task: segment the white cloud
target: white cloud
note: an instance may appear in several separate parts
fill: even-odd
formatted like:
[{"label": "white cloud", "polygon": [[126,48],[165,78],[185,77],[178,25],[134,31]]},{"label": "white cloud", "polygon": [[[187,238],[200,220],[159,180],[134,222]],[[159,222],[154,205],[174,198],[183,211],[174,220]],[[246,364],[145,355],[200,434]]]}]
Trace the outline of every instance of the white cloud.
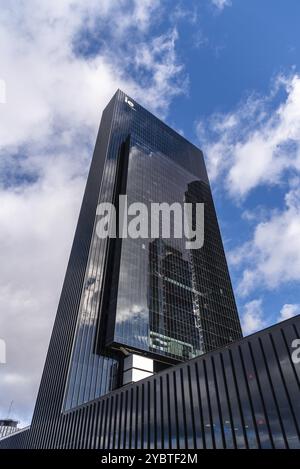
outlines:
[{"label": "white cloud", "polygon": [[284,304],[282,308],[281,309],[278,319],[278,322],[286,320],[296,315],[300,314],[300,304]]},{"label": "white cloud", "polygon": [[[98,124],[100,111],[118,86],[124,88],[157,112],[165,112],[172,96],[180,91],[181,82],[175,82],[182,67],[176,63],[174,31],[156,38],[148,49],[139,33],[130,32],[129,28],[144,29],[150,20],[150,14],[159,2],[135,2],[137,11],[125,13],[128,2],[101,2],[95,0],[74,2],[69,1],[57,2],[32,0],[21,3],[16,10],[22,18],[5,8],[1,15],[0,46],[1,66],[7,86],[7,104],[1,107],[0,144],[2,148],[11,145],[19,145],[26,141],[40,141],[50,135],[62,121],[68,124],[68,129],[88,129],[94,133]],[[130,53],[105,47],[104,53],[100,52],[88,60],[73,53],[74,40],[81,30],[92,22],[90,26],[92,39],[109,21],[112,34],[120,34],[119,28],[122,27],[122,33],[135,39]],[[135,81],[125,72],[130,63],[136,64],[141,49],[148,53],[148,63],[140,63],[138,71],[142,77],[147,71],[147,94],[139,82]],[[111,47],[117,48],[117,43],[112,39]],[[161,92],[167,95],[158,100]]]},{"label": "white cloud", "polygon": [[242,328],[244,335],[248,335],[257,331],[265,327],[266,323],[263,317],[262,304],[262,299],[255,299],[245,304],[244,307],[241,320]]},{"label": "white cloud", "polygon": [[[102,110],[117,88],[123,89],[154,111],[164,116],[173,97],[182,92],[187,83],[175,51],[177,36],[175,29],[153,37],[150,32],[152,25],[157,23],[161,9],[159,1],[99,0],[31,0],[13,1],[2,4],[0,15],[0,40],[1,78],[6,82],[6,104],[0,105],[0,239],[1,261],[0,284],[0,335],[7,343],[7,364],[0,367],[0,415],[6,413],[10,400],[14,400],[15,417],[27,423],[30,419],[65,271],[81,200],[90,158]],[[87,46],[90,41],[94,47],[100,35],[104,39],[88,58],[76,52],[76,44]]]},{"label": "white cloud", "polygon": [[[155,108],[156,106],[163,109],[167,108],[171,96],[178,94],[185,91],[187,86],[187,79],[183,80],[181,74],[183,66],[176,61],[175,47],[175,43],[178,37],[177,29],[174,29],[167,34],[155,38],[150,42],[144,42],[137,47],[136,54],[134,58],[134,66],[138,69],[142,68],[151,74],[151,79],[153,83],[153,89],[150,93],[151,106]],[[147,78],[143,85],[146,87],[148,83]],[[180,83],[175,79],[179,77]]]},{"label": "white cloud", "polygon": [[229,255],[229,260],[233,265],[240,266],[244,268],[243,276],[238,286],[238,292],[242,295],[248,295],[255,287],[265,287],[272,289],[283,285],[285,282],[300,281],[300,188],[293,188],[285,195],[285,208],[281,211],[274,211],[271,215],[268,220],[260,223],[255,227],[252,239],[243,245],[233,250]]},{"label": "white cloud", "polygon": [[243,270],[242,277],[238,287],[238,294],[245,296],[258,287],[271,289],[279,287],[287,282],[300,282],[300,192],[299,188],[300,158],[300,76],[295,74],[288,77],[277,76],[267,97],[253,94],[235,110],[226,114],[214,114],[208,122],[199,122],[197,126],[199,140],[208,161],[208,170],[211,180],[215,181],[236,201],[242,206],[249,192],[260,186],[288,185],[289,189],[285,196],[284,208],[280,210],[271,210],[261,204],[254,210],[243,209],[242,218],[256,224],[251,238],[244,244],[235,248],[228,256],[231,264]]},{"label": "white cloud", "polygon": [[227,6],[231,6],[232,4],[231,0],[211,0],[211,3],[220,10],[222,10]]},{"label": "white cloud", "polygon": [[[243,198],[254,188],[263,184],[273,185],[279,183],[288,170],[299,174],[300,168],[300,78],[297,74],[289,77],[278,76],[268,97],[256,96],[251,96],[234,111],[227,114],[215,114],[208,123],[200,121],[197,126],[199,140],[204,149],[208,162],[208,169],[211,179],[215,180],[222,177],[225,182],[225,186],[231,196],[237,198]],[[285,99],[278,105],[279,93],[282,89],[285,93]]]},{"label": "white cloud", "polygon": [[[23,421],[28,422],[32,410],[55,314],[72,239],[84,185],[84,176],[73,174],[73,167],[69,167],[64,158],[53,158],[45,159],[44,175],[35,183],[22,188],[2,189],[0,193],[0,235],[1,257],[0,294],[0,326],[1,336],[5,339],[7,347],[7,364],[0,367],[0,381],[1,395],[0,399],[1,411],[5,412],[11,399],[14,400],[15,417]],[[18,379],[12,380],[15,375]]]}]

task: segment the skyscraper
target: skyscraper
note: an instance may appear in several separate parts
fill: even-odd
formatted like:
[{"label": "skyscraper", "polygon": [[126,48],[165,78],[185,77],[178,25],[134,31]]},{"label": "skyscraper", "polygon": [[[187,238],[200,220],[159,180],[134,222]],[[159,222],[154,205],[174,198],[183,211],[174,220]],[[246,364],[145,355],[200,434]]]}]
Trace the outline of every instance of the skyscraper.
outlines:
[{"label": "skyscraper", "polygon": [[[201,151],[163,123],[122,92],[117,91],[103,114],[45,365],[31,427],[0,442],[0,448],[248,448],[299,448],[299,359],[294,357],[299,340],[299,317],[243,339],[209,183]],[[119,195],[127,196],[128,205],[142,201],[147,208],[156,203],[204,203],[204,245],[199,249],[188,249],[183,238],[173,236],[101,238],[98,234],[99,204],[110,202],[120,210]]]},{"label": "skyscraper", "polygon": [[[241,331],[217,220],[203,158],[202,152],[119,90],[104,111],[93,161],[100,168],[96,171],[92,166],[90,177],[97,179],[97,188],[93,194],[93,207],[85,217],[91,217],[89,256],[87,260],[75,330],[65,391],[64,409],[69,409],[100,396],[122,384],[123,357],[133,352],[154,359],[154,369],[191,358],[240,338]],[[128,205],[141,202],[148,206],[154,203],[205,203],[205,242],[201,249],[186,249],[183,238],[156,239],[133,238],[100,239],[97,234],[97,221],[99,217],[95,212],[96,204],[109,202],[118,207],[118,198],[121,194],[126,195]],[[91,193],[92,185],[88,180],[87,193]],[[83,212],[87,211],[83,204]]]},{"label": "skyscraper", "polygon": [[[223,346],[242,337],[240,325],[209,183],[202,152],[192,144],[122,92],[118,90],[104,110],[95,148],[69,262],[33,418],[33,434],[48,425],[59,425],[59,415],[93,400],[134,379],[133,370],[141,368],[141,377]],[[147,207],[154,203],[204,203],[204,246],[200,249],[186,249],[183,238],[100,238],[97,234],[97,205],[109,202],[118,207],[118,195],[126,195],[128,204],[143,202]],[[136,366],[129,358],[132,354],[149,359]]]}]

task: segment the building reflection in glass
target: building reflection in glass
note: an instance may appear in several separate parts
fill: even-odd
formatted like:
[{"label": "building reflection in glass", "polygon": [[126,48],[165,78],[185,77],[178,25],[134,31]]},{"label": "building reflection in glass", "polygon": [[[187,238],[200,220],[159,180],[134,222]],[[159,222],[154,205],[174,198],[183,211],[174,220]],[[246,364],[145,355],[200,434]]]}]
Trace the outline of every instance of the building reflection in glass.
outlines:
[{"label": "building reflection in glass", "polygon": [[[149,218],[151,211],[151,203],[180,203],[182,207],[185,202],[192,204],[205,203],[205,231],[204,246],[199,249],[186,249],[186,237],[176,238],[174,234],[175,219],[171,217],[171,227],[170,238],[163,238],[161,228],[162,219],[160,219],[160,238],[122,239],[120,252],[113,280],[109,317],[116,319],[111,322],[109,346],[124,346],[176,360],[186,360],[228,343],[241,336],[241,331],[213,203],[209,186],[205,181],[198,180],[197,176],[173,161],[161,152],[155,151],[131,133],[126,182],[126,192],[128,205],[139,201],[147,206]],[[147,221],[150,229],[151,219]]]}]

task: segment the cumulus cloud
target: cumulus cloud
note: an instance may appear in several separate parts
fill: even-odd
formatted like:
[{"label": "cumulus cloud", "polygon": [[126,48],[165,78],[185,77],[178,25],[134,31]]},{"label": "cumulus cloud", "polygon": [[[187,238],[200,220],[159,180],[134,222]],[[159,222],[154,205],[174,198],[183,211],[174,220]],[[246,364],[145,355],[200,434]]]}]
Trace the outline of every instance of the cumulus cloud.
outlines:
[{"label": "cumulus cloud", "polygon": [[73,174],[73,168],[69,168],[63,158],[52,158],[49,162],[45,161],[44,174],[34,183],[25,186],[0,190],[0,244],[1,248],[0,317],[0,326],[1,336],[5,339],[7,347],[7,364],[0,368],[1,412],[5,415],[10,399],[14,400],[15,417],[25,422],[29,421],[50,334],[69,252],[84,185],[84,176]]},{"label": "cumulus cloud", "polygon": [[269,219],[256,225],[252,239],[244,244],[231,251],[228,257],[231,264],[244,269],[241,280],[238,285],[238,291],[242,296],[250,293],[254,289],[258,287],[264,287],[273,289],[287,282],[300,281],[300,188],[293,188],[285,195],[285,208],[281,211],[273,211]]},{"label": "cumulus cloud", "polygon": [[[271,185],[279,183],[287,172],[299,173],[300,169],[300,78],[297,74],[287,77],[281,76],[277,77],[272,86],[269,96],[258,96],[253,94],[235,110],[227,114],[214,114],[208,122],[198,122],[197,127],[199,140],[205,151],[208,163],[208,170],[212,180],[224,180],[225,187],[233,198],[243,198],[252,190],[258,186],[264,184]],[[285,97],[281,102],[279,96],[283,92]]]},{"label": "cumulus cloud", "polygon": [[[181,69],[175,54],[176,33],[172,31],[155,38],[147,49],[139,30],[144,30],[150,20],[149,16],[158,2],[135,2],[136,9],[127,12],[127,2],[119,1],[114,2],[90,0],[86,2],[81,0],[57,2],[31,0],[23,2],[11,2],[7,5],[16,3],[14,11],[5,5],[1,14],[1,36],[0,47],[2,72],[7,86],[7,104],[1,107],[0,143],[2,147],[21,145],[25,141],[39,141],[54,132],[61,122],[68,123],[68,129],[88,128],[94,133],[99,120],[100,111],[119,85],[157,112],[164,112],[173,95],[181,91],[179,82],[175,82]],[[79,37],[82,42],[88,37],[91,42],[107,23],[111,24],[107,35],[112,34],[110,47],[105,43],[102,50],[87,59],[83,56],[76,55],[75,47]],[[122,40],[121,33],[135,38],[135,46],[125,51],[118,50],[117,46]],[[139,80],[134,80],[128,72],[129,63],[136,66]],[[147,77],[147,94],[140,84],[140,77]],[[139,59],[141,47],[148,61]],[[156,98],[163,92],[167,95],[161,100]]]},{"label": "cumulus cloud", "polygon": [[[263,96],[253,93],[234,110],[226,114],[215,114],[206,122],[201,121],[197,123],[197,128],[200,144],[204,149],[208,163],[208,170],[211,180],[217,183],[243,210],[242,219],[254,225],[253,232],[248,241],[232,250],[228,256],[230,263],[240,271],[241,278],[237,292],[244,297],[258,287],[274,289],[288,282],[300,282],[300,193],[299,189],[300,157],[300,76],[294,74],[289,76],[278,76],[274,81],[268,96]],[[288,188],[284,200],[283,209],[275,210],[260,204],[255,210],[247,210],[247,195],[256,188],[279,185],[282,190],[283,182]]]},{"label": "cumulus cloud", "polygon": [[6,104],[0,104],[0,227],[1,270],[0,277],[0,337],[5,339],[7,347],[7,364],[0,367],[0,414],[5,416],[10,400],[14,400],[14,416],[27,423],[30,419],[65,271],[93,147],[102,109],[118,87],[126,91],[155,112],[165,117],[172,98],[186,88],[186,77],[176,53],[177,29],[167,30],[155,36],[150,29],[159,21],[161,6],[159,1],[95,0],[14,0],[2,5],[0,15],[0,40],[1,76],[6,86]]},{"label": "cumulus cloud", "polygon": [[[271,316],[266,316],[265,312],[264,312],[262,299],[255,299],[248,302],[243,306],[241,317],[241,322],[244,335],[248,335],[258,331],[268,326],[271,320]],[[279,314],[277,318],[277,323],[288,319],[296,315],[300,314],[300,304],[284,304],[281,309]]]},{"label": "cumulus cloud", "polygon": [[255,299],[245,304],[243,310],[241,320],[242,328],[244,335],[248,335],[257,331],[265,327],[266,323],[263,316],[262,303],[262,299]]},{"label": "cumulus cloud", "polygon": [[296,315],[300,314],[300,304],[284,304],[282,308],[281,309],[278,319],[278,322],[286,320]]}]

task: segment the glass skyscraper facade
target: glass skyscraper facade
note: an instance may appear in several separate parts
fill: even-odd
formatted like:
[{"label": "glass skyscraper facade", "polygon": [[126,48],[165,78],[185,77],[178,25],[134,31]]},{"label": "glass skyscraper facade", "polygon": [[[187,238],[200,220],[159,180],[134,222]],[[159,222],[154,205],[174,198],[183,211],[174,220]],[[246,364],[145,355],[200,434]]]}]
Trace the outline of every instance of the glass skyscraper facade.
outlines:
[{"label": "glass skyscraper facade", "polygon": [[65,409],[69,409],[107,393],[119,385],[120,348],[149,355],[159,362],[174,363],[192,358],[241,337],[241,330],[203,157],[202,152],[119,90],[104,112],[103,120],[109,129],[100,188],[97,203],[109,202],[117,206],[119,195],[126,195],[128,206],[137,202],[142,203],[151,210],[151,203],[169,203],[204,203],[204,246],[200,249],[185,249],[186,239],[173,237],[172,229],[169,238],[101,239],[97,236],[97,222],[100,217],[95,214],[91,244],[80,304],[65,394]]}]

